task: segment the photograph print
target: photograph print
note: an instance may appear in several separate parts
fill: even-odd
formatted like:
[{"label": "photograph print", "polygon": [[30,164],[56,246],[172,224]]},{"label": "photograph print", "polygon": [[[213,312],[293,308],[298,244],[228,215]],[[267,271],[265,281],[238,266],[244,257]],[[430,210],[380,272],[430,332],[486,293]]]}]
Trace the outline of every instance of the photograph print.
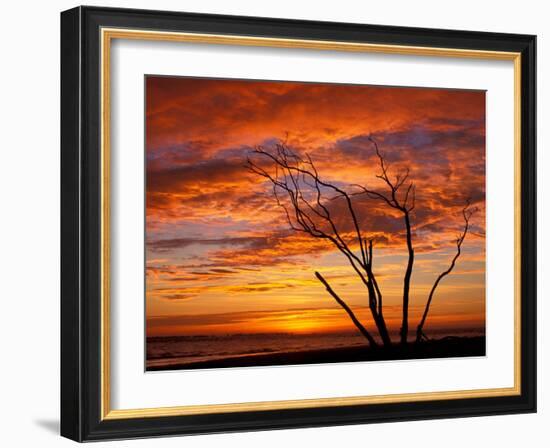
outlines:
[{"label": "photograph print", "polygon": [[485,356],[485,91],[436,88],[156,76],[145,77],[146,173],[146,371],[313,364]]}]

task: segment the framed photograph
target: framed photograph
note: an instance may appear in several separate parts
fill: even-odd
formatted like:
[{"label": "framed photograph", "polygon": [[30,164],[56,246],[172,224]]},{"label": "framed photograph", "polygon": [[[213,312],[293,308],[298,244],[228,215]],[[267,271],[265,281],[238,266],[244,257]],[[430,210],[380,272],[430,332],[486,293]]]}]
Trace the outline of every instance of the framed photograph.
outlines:
[{"label": "framed photograph", "polygon": [[76,441],[536,412],[536,325],[535,36],[88,7],[80,7],[61,13],[61,221],[62,227],[61,434]]}]

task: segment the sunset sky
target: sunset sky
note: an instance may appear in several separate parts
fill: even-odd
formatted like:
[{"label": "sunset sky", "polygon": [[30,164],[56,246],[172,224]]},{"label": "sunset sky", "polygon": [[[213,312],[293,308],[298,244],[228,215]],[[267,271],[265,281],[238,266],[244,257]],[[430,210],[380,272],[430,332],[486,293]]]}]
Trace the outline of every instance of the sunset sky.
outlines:
[{"label": "sunset sky", "polygon": [[[319,270],[337,292],[359,316],[366,327],[376,333],[368,308],[368,294],[346,260],[330,243],[290,230],[283,210],[275,202],[269,182],[245,169],[247,157],[257,144],[269,148],[285,137],[291,150],[311,156],[322,178],[353,192],[354,183],[384,190],[378,178],[379,167],[369,135],[374,136],[390,165],[390,174],[408,166],[416,188],[416,207],[412,215],[416,256],[411,286],[410,329],[415,329],[435,277],[447,268],[456,251],[454,241],[463,228],[461,211],[469,197],[477,209],[455,270],[443,280],[437,292],[425,328],[426,335],[464,330],[483,331],[485,316],[485,92],[458,90],[261,81],[201,79],[150,76],[146,77],[146,312],[148,336],[203,334],[290,332],[302,333],[356,331],[348,317],[313,274]],[[403,276],[407,264],[403,219],[381,202],[357,194],[353,199],[362,231],[374,240],[374,269],[384,296],[384,315],[394,336],[400,327]],[[351,232],[342,208],[342,228]]]}]

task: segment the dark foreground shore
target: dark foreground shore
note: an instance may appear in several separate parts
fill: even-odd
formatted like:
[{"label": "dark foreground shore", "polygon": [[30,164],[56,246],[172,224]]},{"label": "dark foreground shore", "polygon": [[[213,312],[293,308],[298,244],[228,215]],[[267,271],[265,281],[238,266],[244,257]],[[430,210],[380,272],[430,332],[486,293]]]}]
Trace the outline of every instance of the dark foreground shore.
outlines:
[{"label": "dark foreground shore", "polygon": [[146,371],[217,368],[230,367],[271,366],[280,365],[313,364],[364,361],[374,361],[437,358],[484,356],[486,352],[485,343],[485,337],[449,337],[441,339],[426,341],[419,344],[410,343],[406,348],[396,344],[390,348],[371,349],[366,346],[313,350],[285,353],[276,353],[248,355],[196,362],[170,364],[162,366],[148,366]]}]

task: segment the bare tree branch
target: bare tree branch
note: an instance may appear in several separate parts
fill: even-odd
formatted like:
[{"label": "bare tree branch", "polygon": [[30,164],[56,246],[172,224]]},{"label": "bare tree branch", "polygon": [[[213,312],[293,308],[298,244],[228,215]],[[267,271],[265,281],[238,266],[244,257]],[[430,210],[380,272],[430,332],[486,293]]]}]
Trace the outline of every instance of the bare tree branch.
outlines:
[{"label": "bare tree branch", "polygon": [[426,337],[423,330],[430,308],[431,303],[436,290],[442,279],[451,273],[455,266],[457,261],[461,254],[461,248],[469,229],[469,224],[471,217],[478,209],[470,209],[470,200],[467,200],[467,205],[463,208],[462,213],[464,221],[464,227],[462,232],[455,241],[457,250],[448,268],[439,274],[432,287],[429,294],[422,317],[416,331],[416,342],[419,343],[422,339]]},{"label": "bare tree branch", "polygon": [[370,198],[381,200],[391,207],[401,212],[404,219],[406,235],[406,242],[408,254],[408,260],[403,282],[403,292],[402,323],[400,331],[400,342],[407,345],[408,339],[408,317],[410,286],[414,261],[414,249],[412,243],[411,213],[414,209],[416,204],[416,190],[413,182],[409,182],[404,195],[399,192],[409,177],[410,171],[408,167],[403,173],[398,173],[395,177],[395,181],[391,181],[389,173],[389,166],[379,148],[378,144],[374,138],[369,135],[369,141],[373,144],[378,159],[381,173],[375,176],[383,181],[389,189],[388,193],[384,193],[359,185],[355,185]]},{"label": "bare tree branch", "polygon": [[374,347],[378,345],[374,339],[363,325],[362,325],[353,312],[349,307],[334,291],[328,283],[324,278],[319,272],[315,272],[316,277],[318,278],[320,282],[324,285],[326,289],[343,309],[345,310],[350,318],[354,324],[368,341],[369,341],[370,345]]},{"label": "bare tree branch", "polygon": [[[265,159],[275,167],[273,174],[248,157],[247,166],[250,171],[272,182],[274,196],[278,204],[284,211],[291,229],[308,234],[313,237],[327,240],[335,246],[345,257],[369,292],[369,306],[381,338],[388,346],[391,342],[382,313],[381,294],[370,266],[367,240],[363,236],[350,194],[343,189],[329,182],[322,180],[310,156],[306,154],[305,158],[293,152],[285,143],[277,144],[274,151],[269,151],[260,146],[255,148],[254,154]],[[353,226],[355,236],[354,240],[359,250],[359,255],[357,255],[338,227],[325,198],[330,191],[336,195],[328,201],[340,198],[345,201],[346,209]],[[282,200],[280,192],[287,197],[292,213]],[[370,246],[370,259],[372,259],[372,240]]]}]

